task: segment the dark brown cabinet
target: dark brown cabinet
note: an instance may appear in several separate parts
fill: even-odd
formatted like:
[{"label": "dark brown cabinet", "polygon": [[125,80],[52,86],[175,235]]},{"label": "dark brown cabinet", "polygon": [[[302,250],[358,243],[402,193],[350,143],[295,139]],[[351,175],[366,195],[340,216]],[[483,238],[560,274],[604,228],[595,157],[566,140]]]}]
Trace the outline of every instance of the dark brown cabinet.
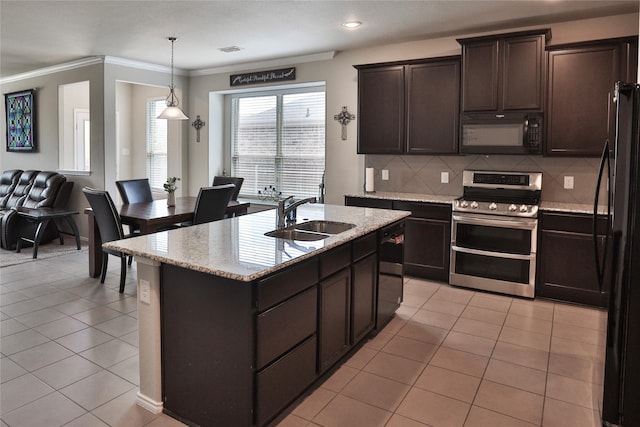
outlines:
[{"label": "dark brown cabinet", "polygon": [[548,54],[547,136],[544,151],[546,155],[563,156],[600,156],[605,139],[613,142],[615,129],[615,112],[613,100],[615,82],[619,80],[626,81],[636,81],[637,53],[634,40],[627,38],[549,47]]},{"label": "dark brown cabinet", "polygon": [[[351,299],[352,303],[351,318],[351,341],[354,343],[359,341],[365,336],[374,328],[376,319],[376,289],[378,270],[378,263],[375,251],[377,244],[376,235],[375,233],[353,242],[353,253],[354,263],[352,267],[352,292]],[[364,254],[364,258],[360,259],[362,254]],[[362,250],[358,251],[360,246]]]},{"label": "dark brown cabinet", "polygon": [[388,64],[358,65],[358,154],[451,154],[457,152],[459,107],[460,59],[457,56]]},{"label": "dark brown cabinet", "polygon": [[[594,245],[592,235],[592,215],[543,212],[539,220],[540,229],[539,233],[536,296],[551,298],[571,302],[601,307],[607,307],[610,284],[606,283],[600,290],[597,276]],[[599,232],[598,237],[599,251],[603,254],[604,237],[603,233],[606,228],[606,222],[605,218],[599,218],[597,224]]]},{"label": "dark brown cabinet", "polygon": [[458,39],[462,46],[462,112],[499,112],[520,110],[543,111],[545,57],[544,50],[547,39],[551,35],[548,29],[472,38]]},{"label": "dark brown cabinet", "polygon": [[319,348],[318,369],[320,373],[324,372],[346,353],[350,346],[351,282],[351,271],[347,268],[321,281],[319,287]]},{"label": "dark brown cabinet", "polygon": [[398,154],[403,152],[404,142],[405,105],[404,78],[405,69],[403,65],[368,68],[360,68],[358,74],[358,154]]},{"label": "dark brown cabinet", "polygon": [[428,279],[448,282],[449,274],[450,245],[451,241],[451,204],[439,204],[423,202],[394,201],[374,198],[345,196],[345,205],[350,206],[371,207],[411,211],[412,215],[405,219],[404,266],[404,274]]},{"label": "dark brown cabinet", "polygon": [[404,274],[435,280],[448,282],[451,235],[451,206],[424,203],[408,202],[394,202],[394,209],[411,211],[412,215],[405,220]]}]

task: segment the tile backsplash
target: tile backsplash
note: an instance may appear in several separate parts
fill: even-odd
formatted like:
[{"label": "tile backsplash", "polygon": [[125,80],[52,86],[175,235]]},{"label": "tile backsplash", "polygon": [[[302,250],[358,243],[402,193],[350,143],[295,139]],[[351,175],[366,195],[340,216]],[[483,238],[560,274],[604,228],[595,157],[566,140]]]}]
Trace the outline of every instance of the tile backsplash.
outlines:
[{"label": "tile backsplash", "polygon": [[[365,160],[366,167],[373,167],[375,171],[374,182],[376,191],[415,193],[458,196],[462,194],[462,171],[470,170],[530,171],[543,173],[542,201],[587,204],[593,203],[599,163],[598,158],[568,158],[533,156],[487,155],[441,156],[366,155]],[[565,190],[563,186],[565,176],[574,176],[574,188]],[[449,183],[441,183],[441,172],[449,172]],[[389,170],[389,180],[382,180],[382,169]]]}]

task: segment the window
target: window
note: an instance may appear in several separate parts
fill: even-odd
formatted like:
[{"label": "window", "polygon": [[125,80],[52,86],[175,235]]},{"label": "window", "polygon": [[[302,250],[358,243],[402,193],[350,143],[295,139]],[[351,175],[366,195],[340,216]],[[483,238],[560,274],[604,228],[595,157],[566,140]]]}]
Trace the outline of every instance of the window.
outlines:
[{"label": "window", "polygon": [[157,99],[147,101],[147,140],[146,145],[147,167],[147,174],[151,187],[155,189],[162,189],[164,182],[166,182],[168,176],[167,163],[167,119],[159,119],[155,118],[167,107],[164,99]]},{"label": "window", "polygon": [[266,93],[234,95],[232,99],[232,151],[231,175],[245,178],[240,194],[246,197],[260,197],[259,191],[264,192],[265,187],[273,186],[284,196],[292,195],[298,198],[318,196],[324,172],[325,142],[325,96],[324,87],[319,88],[307,88]]},{"label": "window", "polygon": [[66,173],[90,172],[90,81],[84,81],[58,86],[58,107],[59,153],[59,163],[58,168]]}]

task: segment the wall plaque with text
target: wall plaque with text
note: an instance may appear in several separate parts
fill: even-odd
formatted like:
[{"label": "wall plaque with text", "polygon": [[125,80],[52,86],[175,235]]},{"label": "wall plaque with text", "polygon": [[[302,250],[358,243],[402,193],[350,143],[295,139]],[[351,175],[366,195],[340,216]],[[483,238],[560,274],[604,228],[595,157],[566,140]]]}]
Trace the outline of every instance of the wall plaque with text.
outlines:
[{"label": "wall plaque with text", "polygon": [[240,86],[254,84],[268,83],[273,82],[295,80],[296,76],[295,67],[290,67],[288,68],[248,73],[232,75],[230,77],[230,86]]}]

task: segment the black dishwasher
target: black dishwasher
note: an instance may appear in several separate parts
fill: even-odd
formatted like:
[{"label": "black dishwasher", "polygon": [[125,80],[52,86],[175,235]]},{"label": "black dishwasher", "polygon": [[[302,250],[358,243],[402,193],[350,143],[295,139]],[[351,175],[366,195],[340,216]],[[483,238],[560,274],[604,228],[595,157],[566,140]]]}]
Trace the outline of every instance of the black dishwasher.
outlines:
[{"label": "black dishwasher", "polygon": [[378,235],[379,246],[378,251],[379,256],[378,297],[376,328],[379,331],[388,323],[395,312],[398,309],[403,298],[403,270],[404,248],[404,219],[379,230]]}]

